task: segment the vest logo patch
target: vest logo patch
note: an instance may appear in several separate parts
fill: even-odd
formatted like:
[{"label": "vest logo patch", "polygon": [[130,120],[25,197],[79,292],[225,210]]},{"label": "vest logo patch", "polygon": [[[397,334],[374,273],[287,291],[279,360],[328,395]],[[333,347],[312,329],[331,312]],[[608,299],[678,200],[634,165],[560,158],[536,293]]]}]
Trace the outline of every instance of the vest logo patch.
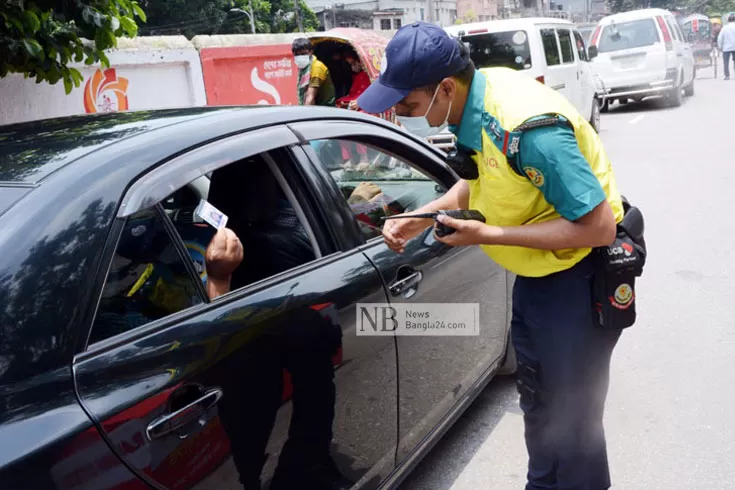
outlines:
[{"label": "vest logo patch", "polygon": [[537,169],[533,167],[524,167],[524,172],[527,176],[533,185],[537,187],[541,187],[545,184],[545,179],[543,173]]},{"label": "vest logo patch", "polygon": [[485,160],[489,168],[498,168],[498,163],[496,159],[492,157],[489,158]]}]

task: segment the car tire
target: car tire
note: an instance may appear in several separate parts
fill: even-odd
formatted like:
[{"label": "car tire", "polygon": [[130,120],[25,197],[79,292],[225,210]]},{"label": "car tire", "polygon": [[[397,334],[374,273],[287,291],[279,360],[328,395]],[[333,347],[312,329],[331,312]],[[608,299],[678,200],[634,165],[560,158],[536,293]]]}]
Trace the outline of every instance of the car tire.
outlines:
[{"label": "car tire", "polygon": [[515,349],[512,343],[512,337],[509,330],[504,361],[498,371],[498,376],[509,376],[515,374],[517,370],[517,359]]},{"label": "car tire", "polygon": [[696,68],[695,68],[692,80],[690,84],[684,89],[684,95],[688,97],[689,97],[693,96],[695,92],[694,87],[695,80],[696,74]]},{"label": "car tire", "polygon": [[601,103],[600,108],[601,113],[608,113],[609,111],[609,109],[610,101],[606,99]]},{"label": "car tire", "polygon": [[672,90],[667,94],[666,98],[667,104],[671,107],[677,107],[681,106],[682,102],[682,86],[680,82],[676,88]]},{"label": "car tire", "polygon": [[601,123],[601,110],[599,101],[595,96],[593,99],[592,111],[591,114],[590,123],[594,130],[598,133],[600,129]]}]

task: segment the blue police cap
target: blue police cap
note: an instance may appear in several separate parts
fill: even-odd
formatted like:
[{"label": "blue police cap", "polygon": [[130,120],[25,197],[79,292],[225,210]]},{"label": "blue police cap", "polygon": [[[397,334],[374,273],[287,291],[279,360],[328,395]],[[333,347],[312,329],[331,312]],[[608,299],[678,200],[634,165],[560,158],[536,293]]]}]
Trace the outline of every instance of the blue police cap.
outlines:
[{"label": "blue police cap", "polygon": [[438,83],[445,78],[455,75],[469,64],[469,55],[461,49],[459,40],[451,37],[441,27],[421,21],[406,25],[398,30],[386,47],[379,78],[358,98],[358,104],[361,109],[369,113],[382,113],[398,103],[414,89]]}]

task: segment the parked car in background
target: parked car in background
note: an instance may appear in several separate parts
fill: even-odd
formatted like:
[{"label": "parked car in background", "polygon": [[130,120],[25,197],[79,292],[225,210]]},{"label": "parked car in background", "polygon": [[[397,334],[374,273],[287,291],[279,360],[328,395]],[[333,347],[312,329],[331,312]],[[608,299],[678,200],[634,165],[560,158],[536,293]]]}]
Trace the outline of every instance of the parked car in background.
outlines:
[{"label": "parked car in background", "polygon": [[648,96],[663,96],[669,105],[676,107],[682,104],[682,92],[688,96],[694,95],[695,67],[693,52],[672,12],[660,9],[643,9],[612,15],[602,19],[595,30],[590,45],[594,70],[603,82],[605,100],[603,111],[614,101],[625,103],[632,101],[639,102]]},{"label": "parked car in background", "polygon": [[[550,18],[521,18],[457,25],[444,28],[450,35],[460,38],[470,48],[470,55],[477,68],[501,66],[517,70],[562,93],[589,121],[597,131],[600,127],[600,101],[597,95],[597,87],[594,75],[591,69],[585,41],[573,23],[565,20]],[[434,144],[445,149],[454,145],[452,134],[446,131],[430,139]]]},{"label": "parked car in background", "polygon": [[[410,242],[402,255],[389,250],[381,237],[382,216],[415,210],[444,192],[458,180],[437,149],[380,118],[335,108],[258,106],[114,113],[46,120],[0,127],[0,376],[0,478],[3,490],[134,490],[150,488],[185,490],[301,489],[394,488],[497,373],[514,371],[514,357],[508,354],[511,278],[477,247],[452,248],[434,240],[432,228]],[[453,301],[479,304],[479,336],[357,336],[356,303],[444,303]],[[245,253],[226,294],[210,299],[205,249],[216,231],[193,213],[203,198],[229,217],[227,225],[241,240]],[[372,161],[357,167],[341,159],[344,143],[367,145]]]}]

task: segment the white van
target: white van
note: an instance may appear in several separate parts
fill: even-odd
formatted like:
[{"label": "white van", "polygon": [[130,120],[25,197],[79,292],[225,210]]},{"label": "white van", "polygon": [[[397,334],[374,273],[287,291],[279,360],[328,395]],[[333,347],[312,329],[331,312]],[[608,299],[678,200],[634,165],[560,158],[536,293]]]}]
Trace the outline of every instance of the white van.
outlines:
[{"label": "white van", "polygon": [[661,9],[644,9],[607,16],[600,21],[590,41],[590,53],[593,58],[593,68],[602,81],[605,99],[604,110],[615,100],[620,102],[637,101],[650,96],[664,96],[671,106],[680,106],[682,99],[682,90],[689,96],[693,95],[696,70],[691,46],[687,42],[677,21],[671,12]]},{"label": "white van", "polygon": [[484,68],[494,66],[504,66],[518,70],[560,92],[597,128],[599,124],[599,113],[596,114],[596,85],[583,38],[574,24],[565,20],[549,18],[520,18],[459,25],[444,28],[448,33],[459,38],[469,45],[471,57],[477,68]]},{"label": "white van", "polygon": [[[520,18],[473,23],[446,27],[445,31],[467,44],[470,49],[470,56],[477,68],[503,66],[518,70],[562,93],[590,122],[597,131],[600,127],[600,111],[602,102],[598,97],[598,86],[590,65],[585,41],[574,24],[566,20],[550,18]],[[454,146],[453,134],[446,132],[430,138],[430,142],[440,148],[447,150]]]}]

